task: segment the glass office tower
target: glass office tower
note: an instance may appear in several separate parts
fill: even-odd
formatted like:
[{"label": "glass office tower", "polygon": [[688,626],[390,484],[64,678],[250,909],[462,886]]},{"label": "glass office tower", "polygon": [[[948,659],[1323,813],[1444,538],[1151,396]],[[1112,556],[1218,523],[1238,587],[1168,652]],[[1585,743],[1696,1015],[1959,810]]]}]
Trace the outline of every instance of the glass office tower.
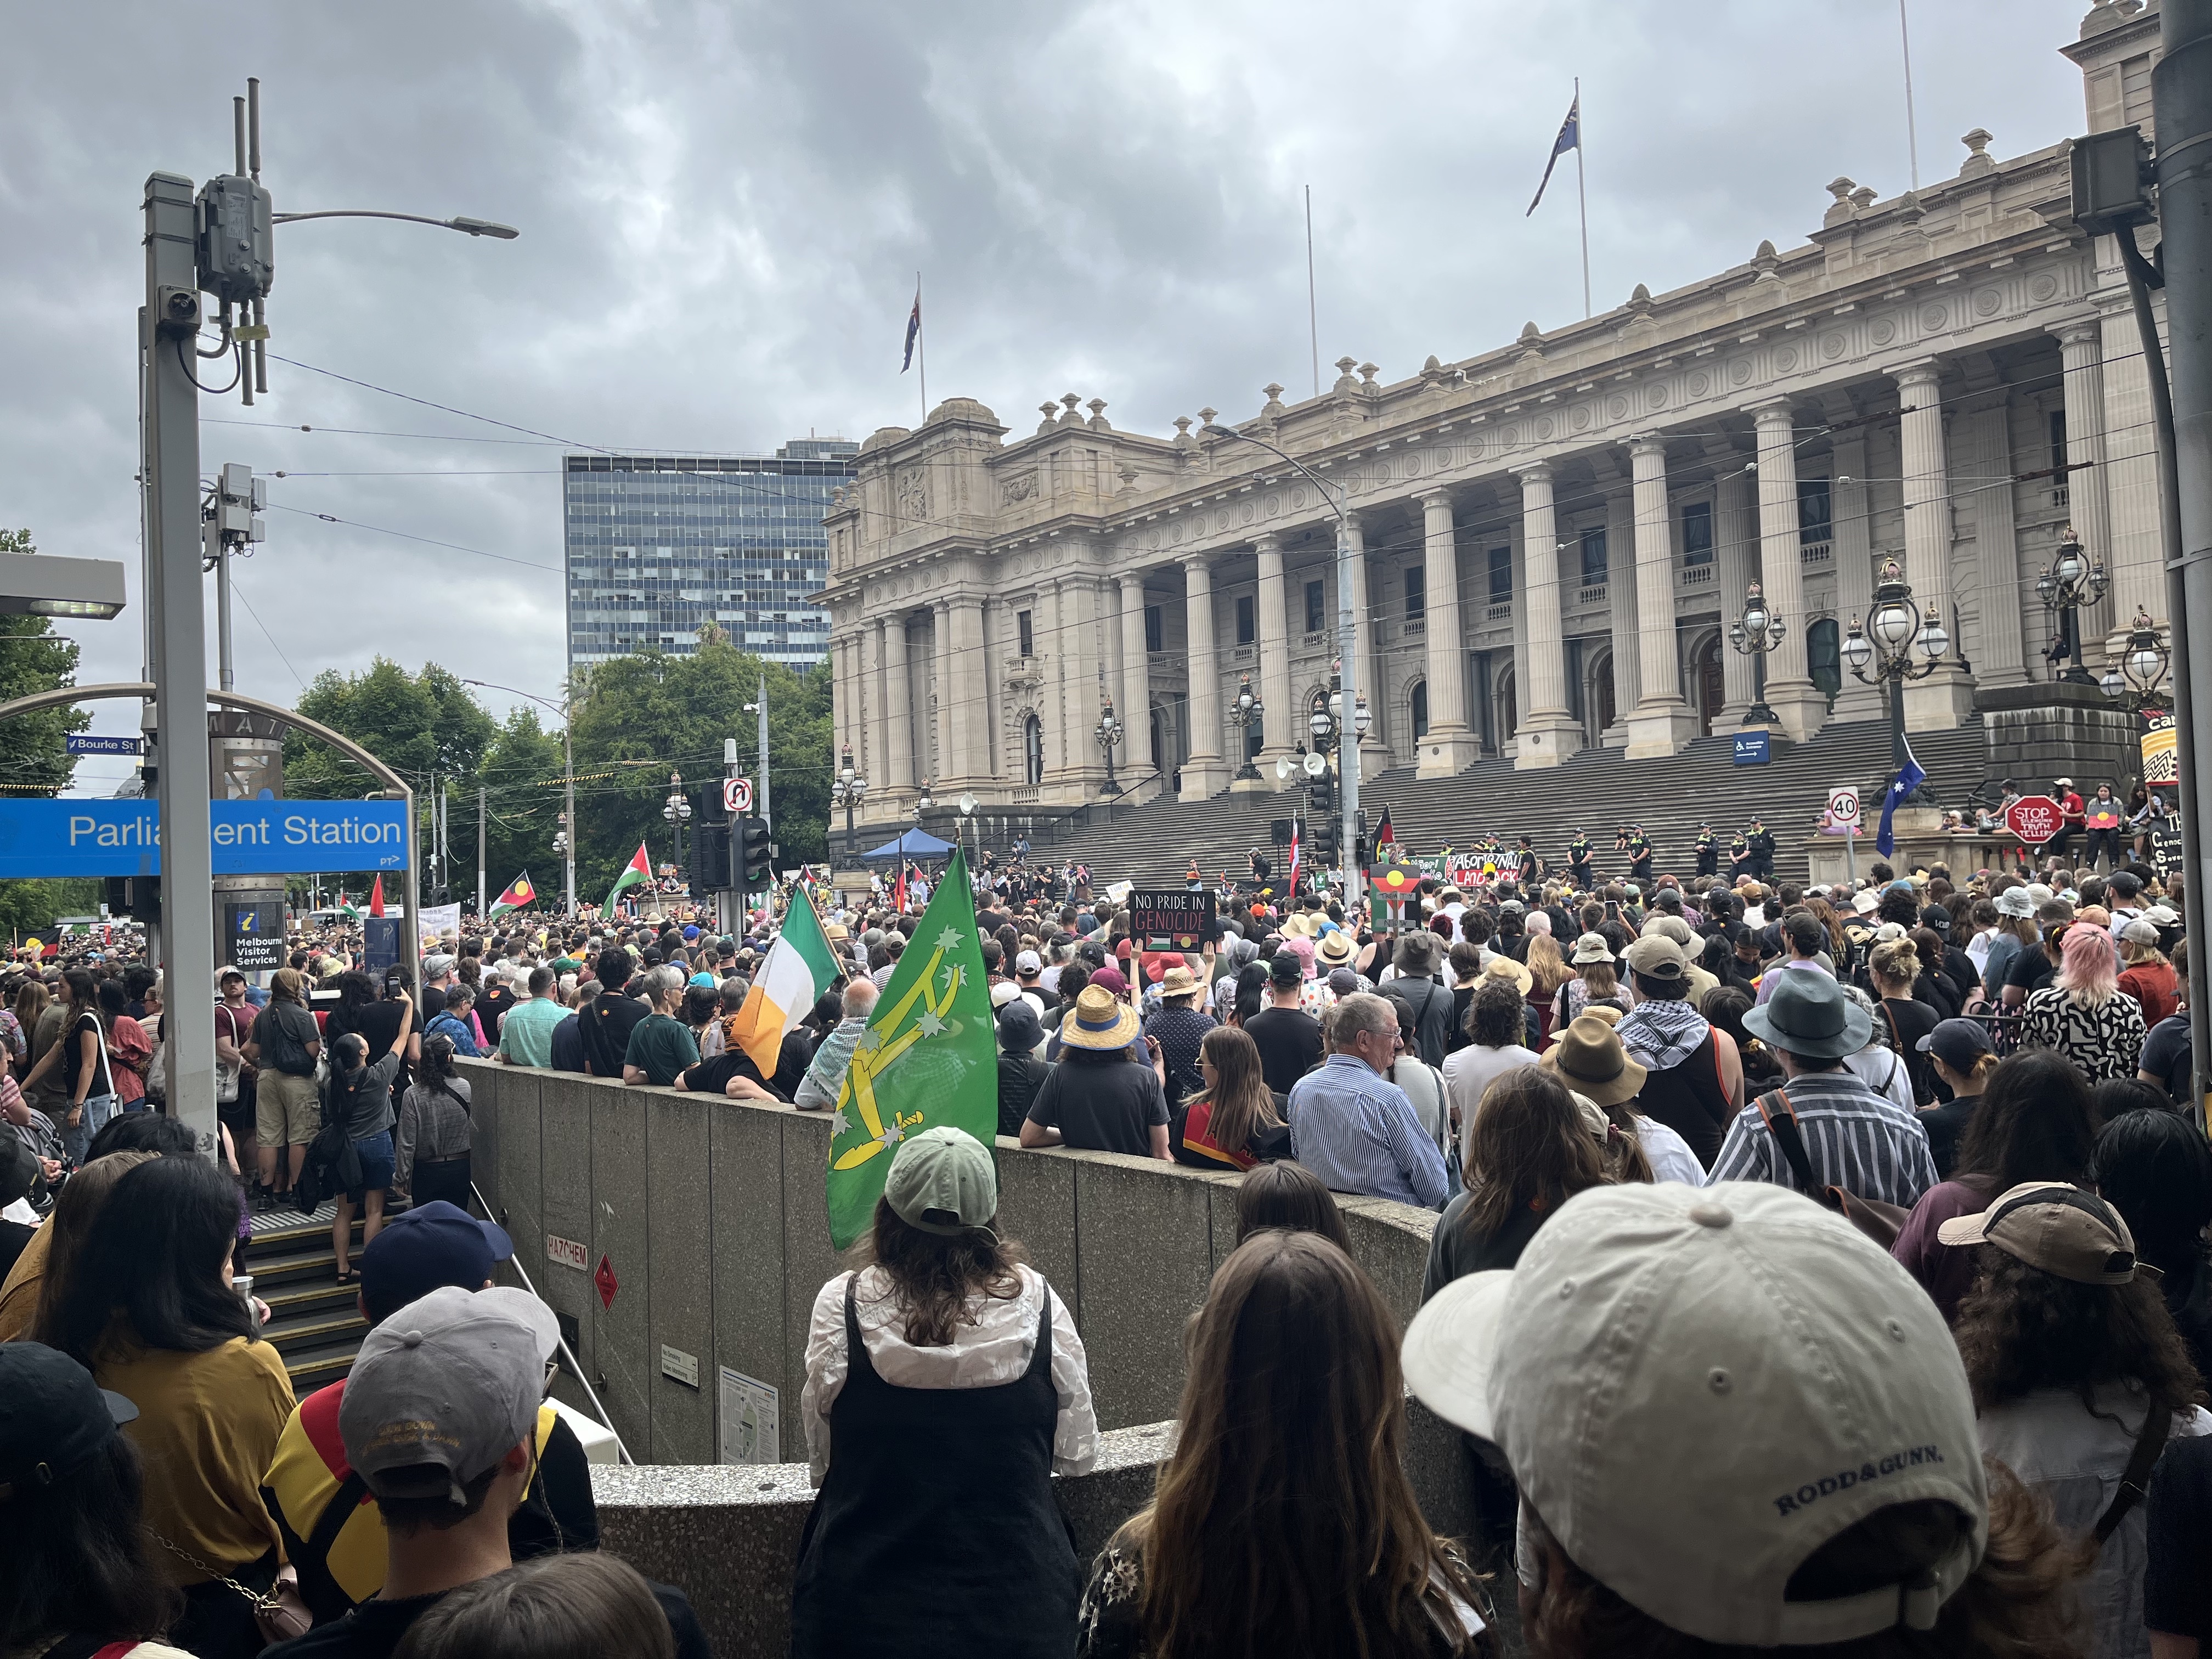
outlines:
[{"label": "glass office tower", "polygon": [[827,655],[829,615],[803,600],[827,582],[827,551],[822,521],[835,492],[851,477],[858,445],[837,438],[787,442],[774,457],[727,457],[568,455],[564,466],[568,655],[571,673],[614,656],[653,647],[673,654],[694,652],[701,627],[716,622],[739,648],[803,671]]}]

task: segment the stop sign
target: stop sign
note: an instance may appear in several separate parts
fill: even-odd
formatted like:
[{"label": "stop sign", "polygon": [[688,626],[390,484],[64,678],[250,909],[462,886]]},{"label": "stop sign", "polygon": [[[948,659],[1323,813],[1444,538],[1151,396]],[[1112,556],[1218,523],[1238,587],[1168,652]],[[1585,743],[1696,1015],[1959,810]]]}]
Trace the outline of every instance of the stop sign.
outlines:
[{"label": "stop sign", "polygon": [[2039,846],[2055,837],[2063,826],[2063,815],[2058,802],[2048,796],[2035,795],[2021,798],[2007,811],[2006,825],[2026,844]]}]

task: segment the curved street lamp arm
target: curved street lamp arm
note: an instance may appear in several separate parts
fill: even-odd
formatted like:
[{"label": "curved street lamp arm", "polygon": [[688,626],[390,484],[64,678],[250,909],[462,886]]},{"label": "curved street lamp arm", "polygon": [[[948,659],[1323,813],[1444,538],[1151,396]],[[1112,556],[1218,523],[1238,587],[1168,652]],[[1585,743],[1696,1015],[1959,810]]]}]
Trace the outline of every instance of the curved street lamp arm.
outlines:
[{"label": "curved street lamp arm", "polygon": [[1345,492],[1340,486],[1334,488],[1328,483],[1322,480],[1304,464],[1279,447],[1261,439],[1218,423],[1213,423],[1201,428],[1203,432],[1251,444],[1276,456],[1312,483],[1331,505],[1341,520],[1348,518]]},{"label": "curved street lamp arm", "polygon": [[271,214],[270,223],[276,225],[313,220],[345,217],[383,219],[425,224],[475,236],[489,236],[497,240],[514,240],[520,234],[516,228],[501,223],[463,216],[441,219],[418,215],[377,210],[341,210]]}]

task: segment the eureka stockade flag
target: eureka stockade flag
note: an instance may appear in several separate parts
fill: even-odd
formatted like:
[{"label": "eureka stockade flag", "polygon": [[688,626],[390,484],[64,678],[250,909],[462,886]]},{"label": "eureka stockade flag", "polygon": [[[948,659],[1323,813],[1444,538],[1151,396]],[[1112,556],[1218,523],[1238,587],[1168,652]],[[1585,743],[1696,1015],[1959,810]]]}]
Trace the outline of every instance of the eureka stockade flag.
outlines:
[{"label": "eureka stockade flag", "polygon": [[734,1025],[738,1044],[765,1078],[775,1075],[783,1039],[796,1028],[838,977],[840,966],[803,886],[794,890],[781,929],[753,980]]},{"label": "eureka stockade flag", "polygon": [[997,1070],[995,1030],[969,878],[963,857],[957,849],[858,1044],[832,1115],[826,1189],[833,1243],[842,1252],[867,1231],[897,1145],[922,1129],[949,1124],[993,1146],[997,1131]]}]

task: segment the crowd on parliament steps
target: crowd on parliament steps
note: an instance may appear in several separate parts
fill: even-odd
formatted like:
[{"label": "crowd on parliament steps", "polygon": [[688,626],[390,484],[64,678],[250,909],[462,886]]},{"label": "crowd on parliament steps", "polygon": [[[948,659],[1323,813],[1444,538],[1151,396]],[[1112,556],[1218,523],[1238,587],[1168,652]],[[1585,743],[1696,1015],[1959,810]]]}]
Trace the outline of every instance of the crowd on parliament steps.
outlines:
[{"label": "crowd on parliament steps", "polygon": [[[793,1652],[1167,1655],[1225,1652],[1641,1654],[2191,1655],[2212,1632],[2212,1427],[2202,1377],[2212,1348],[2212,1163],[2192,1093],[2178,895],[2146,870],[1898,873],[1879,865],[1852,890],[1662,876],[1649,883],[1417,884],[1399,913],[1238,890],[1202,950],[1152,951],[1121,907],[1088,890],[975,895],[996,1027],[1000,1134],[1240,1173],[1237,1241],[1188,1326],[1178,1434],[1150,1501],[1091,1562],[1078,1560],[1050,1484],[1099,1455],[1083,1345],[1066,1303],[1001,1231],[991,1151],[949,1127],[900,1146],[857,1266],[820,1287],[799,1411],[818,1494],[792,1589]],[[163,987],[123,951],[16,964],[0,1028],[0,1657],[184,1653],[425,1656],[705,1653],[685,1596],[601,1553],[580,1445],[544,1401],[555,1332],[540,1304],[490,1285],[510,1242],[470,1213],[468,1057],[826,1109],[919,918],[829,902],[825,930],[845,971],[764,1073],[734,1043],[732,1019],[774,931],[610,918],[477,928],[424,959],[419,995],[362,971],[351,939],[306,938],[264,993],[227,969],[213,988],[223,1133],[218,1163],[159,1107]],[[337,1264],[372,1328],[349,1379],[300,1400],[232,1279],[251,1212],[301,1198],[304,1170],[337,1183]],[[1334,1193],[1439,1211],[1410,1329],[1355,1261]],[[1433,1534],[1403,1468],[1408,1392],[1469,1437],[1480,1528],[1462,1540]]]}]

